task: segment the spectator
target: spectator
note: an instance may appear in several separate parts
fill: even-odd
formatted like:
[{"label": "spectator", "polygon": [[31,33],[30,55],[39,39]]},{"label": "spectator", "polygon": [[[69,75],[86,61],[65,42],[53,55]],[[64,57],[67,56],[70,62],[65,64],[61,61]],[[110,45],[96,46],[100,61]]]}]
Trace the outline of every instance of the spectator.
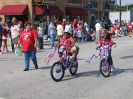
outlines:
[{"label": "spectator", "polygon": [[128,28],[129,33],[129,37],[131,37],[132,33],[132,31],[133,27],[131,23],[129,23]]},{"label": "spectator", "polygon": [[53,23],[53,21],[51,21],[49,27],[49,33],[50,39],[51,49],[54,45],[54,44],[56,36],[56,28]]},{"label": "spectator", "polygon": [[114,24],[114,28],[115,36],[116,38],[118,36],[118,32],[119,26],[116,24]]},{"label": "spectator", "polygon": [[61,22],[59,22],[59,24],[57,26],[57,37],[59,43],[60,41],[60,40],[63,36],[63,25],[62,27]]},{"label": "spectator", "polygon": [[82,37],[83,35],[82,24],[80,21],[78,28],[77,27],[78,31],[77,29],[78,40],[78,44],[81,43]]},{"label": "spectator", "polygon": [[37,28],[38,36],[38,49],[43,49],[43,34],[44,36],[42,24],[43,23],[39,23],[39,27]]},{"label": "spectator", "polygon": [[63,26],[63,29],[65,29],[66,24],[66,20],[64,18],[63,21],[61,25]]},{"label": "spectator", "polygon": [[12,39],[11,31],[11,27],[13,23],[13,21],[17,20],[16,21],[18,20],[14,17],[12,17],[12,21],[9,25],[8,28],[10,29],[8,30],[11,41],[12,52],[16,51],[14,49],[14,45]]},{"label": "spectator", "polygon": [[101,27],[99,22],[98,20],[95,26],[96,30],[96,43],[97,45],[100,40],[100,33]]},{"label": "spectator", "polygon": [[6,28],[6,25],[4,24],[2,24],[3,31],[2,34],[2,38],[3,46],[3,50],[1,51],[5,52],[9,52],[8,48],[7,47],[7,42],[8,32]]},{"label": "spectator", "polygon": [[19,40],[18,47],[19,49],[21,42],[22,44],[22,50],[24,54],[25,60],[25,67],[24,71],[28,71],[29,69],[30,57],[31,59],[32,60],[34,65],[35,65],[35,69],[38,69],[38,66],[36,56],[36,52],[37,44],[38,36],[35,30],[33,29],[31,29],[31,22],[27,22],[29,21],[25,22],[24,27],[26,29],[23,30]]},{"label": "spectator", "polygon": [[69,30],[69,32],[71,35],[73,30],[72,26],[72,22],[71,24],[68,20],[66,23],[65,29]]},{"label": "spectator", "polygon": [[2,44],[2,31],[3,33],[1,22],[2,22],[2,18],[0,16],[0,54],[2,54],[1,48]]},{"label": "spectator", "polygon": [[[17,24],[17,22],[18,21],[14,20],[12,25],[11,28],[12,42],[14,45],[15,50],[16,50],[19,38],[20,33],[20,29]],[[16,53],[16,52],[15,51],[15,53]]]},{"label": "spectator", "polygon": [[23,25],[22,21],[18,21],[18,26],[20,29],[20,35],[23,30],[22,23]]},{"label": "spectator", "polygon": [[54,20],[54,26],[57,27],[57,20]]},{"label": "spectator", "polygon": [[73,24],[72,22],[73,29],[77,28],[77,20],[75,18]]}]

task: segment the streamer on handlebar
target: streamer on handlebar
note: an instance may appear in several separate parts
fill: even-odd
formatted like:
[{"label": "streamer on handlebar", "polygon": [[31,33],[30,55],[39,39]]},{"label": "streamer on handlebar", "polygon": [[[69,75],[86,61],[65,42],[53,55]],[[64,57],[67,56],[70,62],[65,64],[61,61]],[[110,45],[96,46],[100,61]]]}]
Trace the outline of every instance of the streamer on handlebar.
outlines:
[{"label": "streamer on handlebar", "polygon": [[50,61],[53,57],[57,49],[57,47],[54,47],[47,55],[45,61],[44,62],[44,66],[47,66],[48,65]]},{"label": "streamer on handlebar", "polygon": [[95,57],[96,58],[101,54],[96,55],[97,51],[96,49],[96,52],[93,54],[89,60],[86,60],[86,63],[90,63],[90,61]]}]

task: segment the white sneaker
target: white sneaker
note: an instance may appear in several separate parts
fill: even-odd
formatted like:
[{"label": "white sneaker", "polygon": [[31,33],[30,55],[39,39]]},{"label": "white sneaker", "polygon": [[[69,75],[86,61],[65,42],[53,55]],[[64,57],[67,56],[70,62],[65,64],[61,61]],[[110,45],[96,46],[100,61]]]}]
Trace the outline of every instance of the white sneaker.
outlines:
[{"label": "white sneaker", "polygon": [[0,54],[4,54],[3,53],[0,49]]},{"label": "white sneaker", "polygon": [[115,70],[114,65],[111,65],[111,72],[114,72]]}]

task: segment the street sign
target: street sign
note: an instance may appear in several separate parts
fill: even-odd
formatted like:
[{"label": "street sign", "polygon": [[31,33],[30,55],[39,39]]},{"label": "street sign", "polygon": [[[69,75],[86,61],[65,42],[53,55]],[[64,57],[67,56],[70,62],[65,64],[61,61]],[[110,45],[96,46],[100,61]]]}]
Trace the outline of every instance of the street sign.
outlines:
[{"label": "street sign", "polygon": [[91,4],[86,4],[86,10],[91,10],[92,8]]},{"label": "street sign", "polygon": [[110,7],[113,7],[115,5],[116,1],[117,0],[110,0]]},{"label": "street sign", "polygon": [[43,0],[35,0],[36,3],[39,7],[39,5],[43,5],[45,1]]}]

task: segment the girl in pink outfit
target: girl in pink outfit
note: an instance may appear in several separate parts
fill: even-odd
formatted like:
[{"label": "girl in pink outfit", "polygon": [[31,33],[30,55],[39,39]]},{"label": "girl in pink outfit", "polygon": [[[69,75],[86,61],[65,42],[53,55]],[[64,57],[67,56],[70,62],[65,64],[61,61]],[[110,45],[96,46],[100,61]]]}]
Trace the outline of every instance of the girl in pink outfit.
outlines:
[{"label": "girl in pink outfit", "polygon": [[7,47],[7,42],[8,32],[6,28],[4,27],[7,25],[3,24],[2,25],[2,30],[3,28],[2,36],[3,48],[3,52],[9,52],[8,48]]},{"label": "girl in pink outfit", "polygon": [[82,24],[80,22],[79,25],[77,29],[78,42],[78,44],[81,43],[82,37],[83,36],[82,29]]}]

